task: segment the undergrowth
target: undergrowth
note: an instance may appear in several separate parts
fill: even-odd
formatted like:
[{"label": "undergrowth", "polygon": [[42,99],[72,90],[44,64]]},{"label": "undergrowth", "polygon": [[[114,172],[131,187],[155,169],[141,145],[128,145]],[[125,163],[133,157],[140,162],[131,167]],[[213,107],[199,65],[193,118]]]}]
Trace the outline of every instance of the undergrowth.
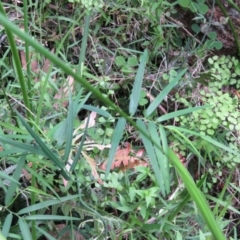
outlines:
[{"label": "undergrowth", "polygon": [[208,1],[125,1],[28,1],[21,3],[11,3],[4,1],[0,4],[1,46],[0,131],[0,239],[199,239],[239,239],[239,189],[238,185],[239,145],[239,62],[236,56],[222,55],[220,51],[224,46],[219,39],[217,30],[212,29],[213,10],[222,7],[220,0],[211,6]]}]

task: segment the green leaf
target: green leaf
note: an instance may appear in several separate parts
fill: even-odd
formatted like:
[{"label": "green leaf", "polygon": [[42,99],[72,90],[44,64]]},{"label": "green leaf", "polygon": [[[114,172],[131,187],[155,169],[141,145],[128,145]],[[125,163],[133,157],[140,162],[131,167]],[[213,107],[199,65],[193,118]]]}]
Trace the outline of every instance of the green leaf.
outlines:
[{"label": "green leaf", "polygon": [[192,131],[189,130],[184,128],[173,126],[166,126],[167,129],[174,130],[181,132],[184,132],[192,135],[195,136],[201,137],[201,138],[218,147],[222,149],[227,151],[228,152],[232,153],[240,157],[240,152],[232,149],[229,147],[228,147],[212,138],[211,138],[208,136],[204,136],[196,132]]},{"label": "green leaf", "polygon": [[56,166],[60,168],[60,171],[62,175],[65,179],[69,180],[71,179],[66,171],[64,166],[62,162],[60,160],[48,147],[41,139],[31,128],[24,119],[17,111],[16,113],[24,126],[30,134],[35,140],[45,154],[45,155],[49,157],[49,158]]},{"label": "green leaf", "polygon": [[141,57],[141,58],[139,66],[135,79],[132,91],[130,98],[129,111],[129,112],[132,117],[135,113],[137,109],[140,97],[141,90],[142,86],[143,76],[144,76],[145,66],[147,62],[148,56],[148,52],[146,49]]},{"label": "green leaf", "polygon": [[115,59],[115,64],[119,67],[126,65],[126,62],[124,57],[122,56],[117,56]]},{"label": "green leaf", "polygon": [[[140,136],[142,140],[148,156],[157,180],[157,182],[163,195],[165,196],[166,194],[166,190],[165,190],[163,177],[161,174],[161,172],[156,155],[154,147],[149,139],[145,137],[141,132],[140,135]],[[143,131],[147,133],[148,132],[142,120],[137,120],[137,124]],[[151,129],[151,126],[150,127]]]},{"label": "green leaf", "polygon": [[150,104],[145,113],[145,117],[146,117],[150,116],[155,109],[159,106],[164,98],[167,97],[168,94],[173,88],[182,76],[186,73],[187,69],[185,69],[178,73],[178,74],[163,90],[154,100],[151,104]]},{"label": "green leaf", "polygon": [[9,205],[12,200],[16,190],[18,183],[18,181],[20,178],[21,173],[25,163],[26,155],[22,155],[19,160],[17,164],[17,166],[13,174],[13,178],[17,181],[15,182],[11,182],[5,197],[5,204],[6,206]]},{"label": "green leaf", "polygon": [[200,26],[197,24],[192,24],[191,26],[192,30],[196,33],[199,33],[201,30]]},{"label": "green leaf", "polygon": [[32,205],[22,209],[18,212],[19,216],[21,214],[31,213],[29,212],[36,211],[42,209],[44,209],[48,207],[49,206],[50,206],[64,202],[78,198],[78,195],[69,195],[71,196],[64,197],[57,199],[50,200],[36,204]]},{"label": "green leaf", "polygon": [[205,14],[207,13],[209,9],[207,5],[202,3],[198,4],[199,8],[198,9],[199,13],[204,15]]},{"label": "green leaf", "polygon": [[2,234],[0,231],[0,240],[7,240]]},{"label": "green leaf", "polygon": [[17,184],[21,184],[19,182],[15,180],[15,179],[4,172],[2,171],[0,171],[0,178],[8,180],[11,182],[13,182]]},{"label": "green leaf", "polygon": [[41,149],[37,146],[35,146],[25,143],[23,143],[3,137],[0,136],[0,141],[7,144],[14,146],[14,147],[18,149],[13,149],[5,150],[1,152],[0,151],[0,156],[2,157],[11,154],[16,153],[20,153],[25,152],[25,153],[29,152],[35,154],[45,156],[45,155]]},{"label": "green leaf", "polygon": [[191,176],[173,151],[169,149],[169,153],[168,155],[172,163],[176,169],[183,182],[192,198],[196,204],[200,212],[207,223],[213,234],[214,238],[220,240],[224,240],[226,239],[221,230],[215,219],[203,194],[196,186]]},{"label": "green leaf", "polygon": [[138,59],[135,57],[129,57],[127,61],[127,66],[132,67],[134,67],[138,65]]},{"label": "green leaf", "polygon": [[19,221],[18,221],[21,232],[24,240],[32,240],[31,233],[29,229],[29,227],[25,220],[24,220],[20,218],[19,217]]},{"label": "green leaf", "polygon": [[[57,197],[59,197],[55,190],[54,189],[44,178],[37,173],[37,171],[32,171],[34,170],[26,165],[25,167],[28,172],[30,173],[38,179],[38,181],[42,183],[42,185],[46,187],[50,190],[51,190],[51,194],[53,195],[53,194]],[[30,190],[31,192],[31,189]]]},{"label": "green leaf", "polygon": [[170,179],[169,166],[169,162],[167,157],[166,154],[168,150],[168,145],[166,132],[161,124],[159,127],[161,141],[164,155],[162,161],[163,168],[165,169],[164,178],[165,179],[164,181],[166,192],[169,193],[170,191]]},{"label": "green leaf", "polygon": [[166,114],[162,116],[157,119],[157,122],[162,122],[170,119],[173,118],[180,116],[200,110],[212,107],[211,105],[203,105],[205,106],[201,106],[189,108],[185,109],[170,113]]},{"label": "green leaf", "polygon": [[[2,230],[1,231],[3,236],[6,238],[8,237],[9,231],[11,227],[13,217],[12,213],[9,213],[6,218],[2,227]],[[1,236],[0,239],[1,240]]]},{"label": "green leaf", "polygon": [[67,162],[68,160],[72,145],[73,133],[73,119],[74,121],[73,106],[72,97],[69,89],[69,99],[68,114],[66,122],[67,122],[67,129],[66,140],[66,144],[64,152],[64,154],[63,158],[64,162]]},{"label": "green leaf", "polygon": [[[158,164],[160,170],[159,174],[161,179],[161,181],[163,184],[164,185],[159,187],[161,187],[161,191],[164,197],[165,196],[169,193],[170,188],[169,187],[170,183],[169,174],[168,170],[169,172],[168,162],[166,157],[163,152],[159,150],[156,146],[153,146],[156,156]],[[152,138],[156,141],[160,143],[161,142],[156,126],[153,122],[149,122],[148,126],[149,132]],[[168,192],[167,190],[168,188]]]},{"label": "green leaf", "polygon": [[32,215],[30,216],[26,216],[25,219],[28,220],[47,220],[45,221],[53,220],[57,220],[61,221],[64,220],[62,221],[66,220],[69,221],[67,220],[74,221],[74,220],[79,221],[80,219],[81,218],[67,216],[55,215]]},{"label": "green leaf", "polygon": [[189,7],[190,3],[190,0],[179,0],[178,2],[180,6],[185,7],[185,8]]},{"label": "green leaf", "polygon": [[214,44],[215,48],[218,50],[222,49],[223,45],[224,44],[220,41],[215,41]]},{"label": "green leaf", "polygon": [[123,134],[123,132],[125,128],[126,123],[126,119],[122,118],[120,118],[114,130],[112,138],[112,142],[111,149],[110,149],[107,163],[106,170],[106,177],[107,177],[110,171],[111,166],[114,160],[114,157],[118,147]]},{"label": "green leaf", "polygon": [[51,240],[55,240],[57,239],[51,236],[53,235],[51,235],[45,231],[41,228],[37,226],[36,225],[36,229],[46,237],[46,239]]},{"label": "green leaf", "polygon": [[81,108],[88,110],[92,112],[96,112],[98,114],[103,116],[107,118],[111,117],[111,114],[108,112],[102,109],[98,108],[94,106],[88,105],[83,105],[83,107]]}]

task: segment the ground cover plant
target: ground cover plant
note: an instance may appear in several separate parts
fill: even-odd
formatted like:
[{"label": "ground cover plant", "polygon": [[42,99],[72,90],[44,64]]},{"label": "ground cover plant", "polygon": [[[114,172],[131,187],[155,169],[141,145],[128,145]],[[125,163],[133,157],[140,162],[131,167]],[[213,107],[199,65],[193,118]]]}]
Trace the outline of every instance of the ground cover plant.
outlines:
[{"label": "ground cover plant", "polygon": [[[238,5],[231,2],[197,0],[193,1],[125,1],[25,1],[21,2],[1,1],[0,6],[1,40],[1,62],[0,163],[0,239],[239,239],[239,189],[238,185],[239,145],[239,88],[238,31],[235,22],[239,12]],[[225,44],[222,34],[229,35],[233,33],[231,43]]]}]

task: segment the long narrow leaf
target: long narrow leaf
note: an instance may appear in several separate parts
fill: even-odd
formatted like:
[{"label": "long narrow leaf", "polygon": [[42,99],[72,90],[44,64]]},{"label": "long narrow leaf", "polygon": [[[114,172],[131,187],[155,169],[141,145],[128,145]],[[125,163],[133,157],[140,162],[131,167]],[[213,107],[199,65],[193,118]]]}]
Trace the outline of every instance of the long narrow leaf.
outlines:
[{"label": "long narrow leaf", "polygon": [[226,239],[221,231],[220,227],[219,226],[216,222],[213,215],[203,194],[196,186],[191,176],[177,157],[175,153],[171,150],[169,149],[168,155],[176,169],[183,182],[192,198],[196,204],[198,208],[208,225],[208,226],[211,230],[215,239],[220,240],[224,240]]},{"label": "long narrow leaf", "polygon": [[79,196],[77,195],[69,195],[71,196],[64,197],[57,199],[50,200],[43,202],[30,206],[27,207],[22,209],[18,212],[19,216],[21,214],[31,213],[30,212],[46,208],[46,207],[54,205],[60,203],[75,199]]},{"label": "long narrow leaf", "polygon": [[160,125],[159,128],[160,135],[163,151],[164,156],[163,157],[161,161],[161,164],[164,166],[165,170],[165,187],[167,192],[170,192],[170,183],[169,162],[167,157],[166,154],[168,150],[168,145],[166,133],[162,125]]},{"label": "long narrow leaf", "polygon": [[[168,186],[170,185],[168,175],[169,177],[169,173],[167,172],[167,168],[163,162],[166,157],[163,153],[163,152],[159,150],[156,146],[152,146],[155,151],[157,161],[160,171],[158,174],[161,179],[161,182],[163,182],[163,189],[161,189],[161,191],[164,197],[168,194],[170,189]],[[159,134],[156,127],[155,123],[151,122],[149,122],[148,126],[149,132],[153,139],[160,143],[160,139]],[[168,191],[167,192],[166,185],[168,189]],[[151,163],[151,159],[150,157],[150,161]]]},{"label": "long narrow leaf", "polygon": [[8,237],[8,235],[12,222],[13,217],[12,213],[9,213],[6,218],[2,227],[2,230],[1,231],[3,236],[6,238]]},{"label": "long narrow leaf", "polygon": [[56,238],[55,238],[51,235],[45,231],[41,228],[37,226],[36,225],[36,229],[41,233],[49,240],[56,240]]},{"label": "long narrow leaf", "polygon": [[212,107],[211,105],[203,105],[205,106],[201,106],[189,108],[181,110],[166,114],[156,119],[158,120],[155,121],[160,122],[167,121],[167,120],[180,116],[200,110]]},{"label": "long narrow leaf", "polygon": [[65,179],[70,180],[70,178],[65,169],[64,165],[60,160],[47,146],[41,139],[31,128],[20,114],[17,111],[17,114],[21,121],[24,126],[30,134],[35,140],[42,150],[46,155],[56,166],[60,168],[60,171],[62,175]]},{"label": "long narrow leaf", "polygon": [[[14,182],[11,182],[5,197],[5,204],[6,206],[9,205],[9,204],[12,200],[16,190],[18,183]],[[13,174],[13,178],[17,181],[18,181],[22,172],[23,167],[25,163],[26,155],[22,155],[24,156],[21,156],[17,164],[17,166]]]},{"label": "long narrow leaf", "polygon": [[119,143],[122,137],[124,129],[125,129],[126,121],[124,118],[120,118],[114,130],[112,138],[112,142],[111,149],[110,149],[107,163],[106,170],[106,177],[107,177],[110,171],[111,166],[114,160],[114,157],[116,152],[119,145]]},{"label": "long narrow leaf", "polygon": [[83,107],[81,108],[88,110],[92,112],[96,112],[98,114],[103,116],[107,118],[111,117],[111,114],[108,112],[102,109],[98,108],[94,106],[88,105],[83,105]]},{"label": "long narrow leaf", "polygon": [[150,116],[155,109],[159,106],[162,101],[168,94],[173,88],[182,76],[186,73],[187,69],[185,69],[178,73],[178,74],[161,92],[154,100],[149,106],[146,110],[145,115],[146,117]]},{"label": "long narrow leaf", "polygon": [[174,126],[167,126],[165,127],[169,129],[170,130],[175,130],[181,132],[185,132],[194,136],[196,136],[200,137],[205,140],[220,148],[229,152],[235,154],[240,157],[240,152],[232,149],[229,147],[228,147],[212,138],[208,136],[205,136],[196,132],[183,128]]},{"label": "long narrow leaf", "polygon": [[40,155],[45,156],[45,155],[41,149],[37,146],[35,146],[25,143],[23,143],[13,140],[3,137],[0,136],[0,141],[7,144],[14,146],[15,148],[19,148],[17,150],[15,149],[3,150],[5,151],[0,152],[0,156],[4,156],[14,153],[29,152],[31,153]]},{"label": "long narrow leaf", "polygon": [[[149,159],[156,177],[157,181],[158,184],[163,195],[165,196],[165,191],[163,179],[161,175],[161,173],[156,156],[154,149],[154,148],[151,141],[143,135],[140,133],[141,138],[145,147],[147,153],[149,157]],[[138,120],[137,123],[140,128],[144,131],[147,132],[147,130],[144,124],[141,120]]]},{"label": "long narrow leaf", "polygon": [[51,186],[47,181],[47,177],[46,180],[43,178],[45,177],[43,177],[36,172],[38,171],[35,171],[31,168],[26,165],[25,167],[28,172],[32,174],[31,175],[35,176],[38,181],[42,183],[42,185],[49,189],[50,191],[51,189],[51,193],[53,196],[53,194],[58,198],[59,198],[58,194],[56,192],[52,186],[51,188]]},{"label": "long narrow leaf", "polygon": [[74,119],[73,112],[73,104],[71,94],[68,95],[70,95],[69,98],[68,114],[67,119],[67,127],[66,144],[63,159],[65,163],[68,160],[72,145],[73,133],[73,123]]},{"label": "long narrow leaf", "polygon": [[28,225],[25,220],[24,220],[20,218],[19,219],[19,226],[24,240],[32,240],[32,236]]},{"label": "long narrow leaf", "polygon": [[89,123],[90,119],[90,114],[89,114],[86,125],[86,128],[85,128],[83,136],[81,137],[81,141],[75,156],[72,163],[70,168],[70,172],[73,172],[71,171],[75,170],[75,168],[79,160],[82,150],[84,143],[87,133]]},{"label": "long narrow leaf", "polygon": [[[27,90],[23,73],[22,66],[20,60],[19,54],[16,45],[15,40],[13,36],[12,32],[9,28],[5,28],[5,29],[9,43],[13,56],[13,60],[15,65],[16,71],[15,71],[19,81],[24,102],[25,105],[27,110],[27,116],[29,117],[31,116],[30,111],[31,111],[31,107]],[[6,14],[2,5],[1,3],[0,5],[0,9],[1,15],[5,17],[6,19]]]},{"label": "long narrow leaf", "polygon": [[0,171],[0,178],[2,178],[10,181],[11,182],[15,182],[13,183],[19,184],[19,182],[15,180],[15,179],[4,172],[2,171]]},{"label": "long narrow leaf", "polygon": [[143,78],[144,74],[145,67],[148,57],[148,52],[146,49],[141,57],[141,58],[139,66],[135,79],[132,91],[130,98],[129,110],[130,116],[133,116],[136,112],[139,102],[142,85]]},{"label": "long narrow leaf", "polygon": [[27,220],[60,220],[58,221],[67,220],[77,220],[79,221],[80,219],[76,217],[65,216],[55,215],[31,215],[33,216],[28,216],[24,218]]}]

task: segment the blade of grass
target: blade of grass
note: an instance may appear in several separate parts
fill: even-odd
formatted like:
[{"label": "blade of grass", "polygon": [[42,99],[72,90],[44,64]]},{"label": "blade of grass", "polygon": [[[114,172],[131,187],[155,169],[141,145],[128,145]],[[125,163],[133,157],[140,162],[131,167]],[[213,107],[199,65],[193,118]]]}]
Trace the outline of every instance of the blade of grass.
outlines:
[{"label": "blade of grass", "polygon": [[146,64],[147,62],[148,56],[148,52],[146,49],[141,57],[141,58],[137,73],[135,79],[131,95],[130,94],[129,112],[130,116],[132,116],[136,113],[139,102],[142,85],[143,78]]},{"label": "blade of grass", "polygon": [[[26,42],[25,45],[25,51],[26,65],[28,81],[28,88],[29,92],[28,92],[30,100],[31,98],[31,93],[30,88],[31,90],[31,72],[30,63],[29,50],[29,46]],[[28,19],[28,5],[27,0],[23,0],[24,18],[24,30],[27,34],[29,32]]]},{"label": "blade of grass", "polygon": [[89,114],[86,125],[86,128],[85,128],[83,136],[81,137],[81,141],[75,156],[73,160],[72,164],[70,168],[70,172],[73,172],[71,171],[75,170],[75,168],[79,160],[82,150],[86,136],[87,132],[90,119],[90,114]]},{"label": "blade of grass", "polygon": [[20,178],[21,173],[25,163],[26,155],[22,155],[19,160],[17,164],[17,166],[14,172],[12,177],[17,181],[15,182],[11,182],[5,197],[5,204],[6,206],[9,205],[12,200],[16,190],[18,183],[16,183]]},{"label": "blade of grass", "polygon": [[21,184],[19,182],[15,180],[15,179],[4,172],[2,171],[0,171],[0,178],[8,180],[8,181],[13,182],[17,184]]},{"label": "blade of grass", "polygon": [[190,174],[188,173],[183,165],[172,150],[169,149],[168,154],[168,155],[175,167],[178,173],[185,185],[189,193],[196,204],[198,208],[205,220],[215,239],[221,240],[225,240],[226,239],[219,227],[219,226],[215,220],[213,214],[210,209],[203,194],[196,186]]},{"label": "blade of grass", "polygon": [[[27,90],[25,83],[24,77],[20,60],[18,52],[16,45],[11,29],[7,28],[5,28],[5,29],[9,43],[11,49],[16,70],[17,79],[18,79],[20,84],[21,90],[23,96],[24,104],[27,110],[27,115],[30,119],[31,116],[31,113],[30,113],[32,109],[31,108]],[[1,3],[0,4],[0,14],[6,18],[6,14],[4,9]]]},{"label": "blade of grass", "polygon": [[26,240],[32,240],[32,235],[28,226],[28,225],[25,220],[24,220],[20,218],[19,219],[19,223],[18,221],[19,225],[22,235],[23,239]]},{"label": "blade of grass", "polygon": [[172,130],[179,132],[184,132],[192,135],[195,136],[201,137],[203,139],[218,147],[231,153],[235,154],[240,157],[240,153],[238,151],[234,150],[229,147],[228,147],[212,138],[208,136],[205,136],[196,132],[183,128],[174,126],[166,126],[167,129]]},{"label": "blade of grass", "polygon": [[[49,189],[50,190],[52,195],[54,194],[58,199],[59,197],[57,193],[54,189],[42,176],[37,173],[37,171],[32,171],[34,170],[26,165],[25,167],[28,172],[37,179],[38,179],[38,181],[42,183],[42,185]],[[31,192],[33,192],[32,190]]]},{"label": "blade of grass", "polygon": [[[13,217],[12,213],[9,213],[6,218],[2,227],[1,231],[2,235],[6,238],[8,237],[8,235],[12,222]],[[0,238],[1,240],[1,235]]]},{"label": "blade of grass", "polygon": [[96,112],[98,114],[103,116],[107,118],[111,117],[111,114],[108,112],[102,109],[89,105],[83,105],[83,107],[81,108],[88,110],[92,112]]},{"label": "blade of grass", "polygon": [[106,167],[106,172],[105,176],[107,177],[110,171],[110,169],[114,160],[114,157],[118,147],[123,134],[124,128],[125,130],[126,120],[124,118],[120,118],[114,130],[112,137],[112,142],[111,147],[109,153],[108,159]]},{"label": "blade of grass", "polygon": [[158,120],[155,121],[160,122],[167,121],[167,120],[180,116],[200,110],[212,107],[211,105],[203,105],[205,106],[201,106],[189,108],[181,110],[166,114],[156,119]]},{"label": "blade of grass", "polygon": [[164,154],[162,159],[161,162],[163,163],[160,163],[164,166],[165,170],[165,184],[166,192],[170,192],[170,180],[169,167],[169,163],[168,159],[165,154],[167,153],[168,149],[168,145],[167,140],[166,133],[162,125],[160,125],[159,128],[160,136],[163,150],[163,154]]},{"label": "blade of grass", "polygon": [[60,171],[62,175],[65,179],[70,180],[70,177],[65,169],[65,167],[64,165],[57,156],[57,155],[52,152],[48,147],[41,139],[31,128],[24,119],[18,112],[16,112],[22,123],[27,130],[30,134],[35,140],[39,146],[46,155],[56,166],[60,168]]},{"label": "blade of grass", "polygon": [[146,117],[150,116],[155,109],[159,106],[162,101],[168,94],[173,88],[177,83],[182,76],[186,73],[187,69],[183,69],[183,70],[179,72],[175,78],[168,84],[154,100],[149,106],[146,110],[145,114],[145,118]]},{"label": "blade of grass", "polygon": [[[191,197],[188,191],[186,190],[188,189],[184,189],[180,195],[180,199],[182,196],[182,200],[181,203],[178,204],[176,209],[173,210],[168,218],[168,221],[172,222],[173,220],[186,205],[191,199]],[[203,184],[207,177],[207,174],[205,174],[200,180],[197,184],[197,188],[200,188]]]},{"label": "blade of grass", "polygon": [[81,45],[81,49],[79,59],[79,65],[77,70],[77,74],[81,76],[82,78],[82,71],[84,63],[86,48],[87,50],[87,41],[89,29],[90,20],[91,20],[92,11],[89,11],[85,18],[85,20],[84,31]]},{"label": "blade of grass", "polygon": [[29,212],[35,211],[46,208],[53,205],[61,203],[78,198],[78,195],[71,195],[69,196],[68,196],[57,199],[50,200],[35,204],[36,205],[29,206],[20,210],[18,213],[19,215],[24,214],[31,213]]},{"label": "blade of grass", "polygon": [[5,156],[11,153],[19,153],[19,151],[22,152],[29,152],[35,154],[46,156],[41,149],[40,149],[36,146],[31,146],[33,145],[23,143],[9,139],[2,137],[0,137],[0,141],[7,144],[11,145],[17,148],[18,148],[18,150],[14,149],[5,150],[1,152],[0,151],[0,156]]},{"label": "blade of grass", "polygon": [[68,216],[52,215],[33,215],[29,216],[26,216],[25,219],[28,220],[46,220],[44,221],[53,220],[57,220],[62,221],[66,220],[66,221],[70,220],[74,220],[79,221],[80,219],[80,218]]},{"label": "blade of grass", "polygon": [[53,237],[48,233],[41,228],[37,226],[36,225],[36,229],[46,237],[46,239],[51,240],[55,240],[57,239]]},{"label": "blade of grass", "polygon": [[[140,132],[140,135],[143,141],[143,143],[145,147],[147,153],[149,157],[150,162],[156,177],[158,185],[159,185],[161,193],[164,195],[162,196],[166,196],[166,189],[165,191],[163,176],[159,173],[161,173],[160,167],[159,167],[158,163],[154,149],[154,148],[151,141],[143,135]],[[138,126],[146,132],[147,132],[147,130],[142,120],[138,120],[137,122]]]},{"label": "blade of grass", "polygon": [[[164,191],[162,191],[164,197],[168,194],[169,194],[170,189],[169,184],[170,186],[169,172],[167,172],[168,168],[167,167],[168,164],[166,164],[167,158],[163,153],[163,152],[158,149],[154,144],[153,147],[155,151],[156,157],[158,164],[158,166],[160,170],[159,175],[161,176],[161,180],[163,183],[164,187]],[[161,141],[156,127],[155,123],[151,122],[149,122],[148,126],[149,132],[153,139],[160,143]],[[152,164],[151,160],[150,158],[150,161]]]},{"label": "blade of grass", "polygon": [[72,145],[73,131],[73,123],[74,119],[73,112],[73,104],[72,100],[71,93],[69,95],[69,99],[68,114],[66,122],[67,122],[67,128],[66,141],[66,145],[65,147],[63,159],[65,163],[68,160]]}]

